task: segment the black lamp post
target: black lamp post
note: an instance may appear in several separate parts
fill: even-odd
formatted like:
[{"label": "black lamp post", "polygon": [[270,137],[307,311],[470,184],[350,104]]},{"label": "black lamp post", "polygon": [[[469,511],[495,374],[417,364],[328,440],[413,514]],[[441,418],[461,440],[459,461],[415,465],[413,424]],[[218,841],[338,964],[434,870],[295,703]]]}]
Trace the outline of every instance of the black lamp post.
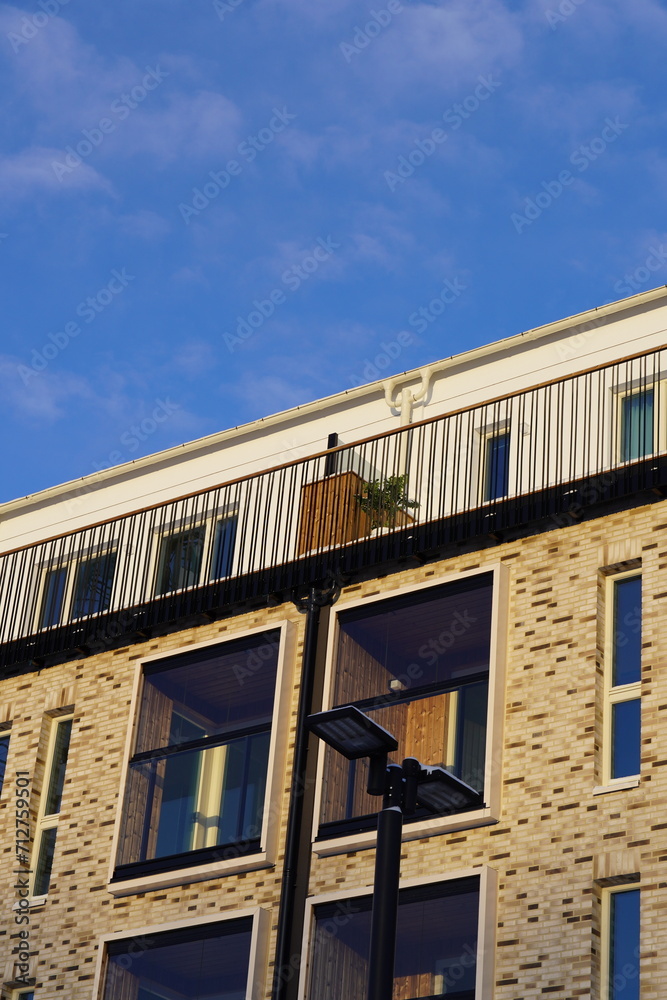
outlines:
[{"label": "black lamp post", "polygon": [[459,811],[481,803],[483,796],[442,767],[426,767],[414,758],[405,758],[401,766],[388,763],[388,754],[398,748],[398,742],[393,735],[354,706],[348,705],[312,715],[306,719],[306,727],[333,748],[350,760],[369,757],[368,794],[383,796],[383,805],[378,814],[377,839],[369,960],[367,1000],[392,1000],[393,988],[403,815],[414,813],[418,804],[437,814]]}]

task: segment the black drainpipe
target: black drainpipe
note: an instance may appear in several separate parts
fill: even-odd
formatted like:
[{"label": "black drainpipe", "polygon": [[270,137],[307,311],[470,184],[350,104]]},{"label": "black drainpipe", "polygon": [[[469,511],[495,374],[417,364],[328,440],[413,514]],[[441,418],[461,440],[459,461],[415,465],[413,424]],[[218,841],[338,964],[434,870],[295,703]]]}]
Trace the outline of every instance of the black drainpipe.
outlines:
[{"label": "black drainpipe", "polygon": [[294,600],[298,609],[306,614],[304,642],[294,756],[279,913],[278,918],[272,1000],[286,1000],[289,984],[299,973],[299,964],[292,964],[292,955],[295,904],[300,841],[302,832],[303,808],[305,792],[309,733],[305,729],[305,719],[311,713],[315,676],[320,614],[321,607],[336,600],[340,589],[338,584],[326,589],[312,586],[306,599]]}]

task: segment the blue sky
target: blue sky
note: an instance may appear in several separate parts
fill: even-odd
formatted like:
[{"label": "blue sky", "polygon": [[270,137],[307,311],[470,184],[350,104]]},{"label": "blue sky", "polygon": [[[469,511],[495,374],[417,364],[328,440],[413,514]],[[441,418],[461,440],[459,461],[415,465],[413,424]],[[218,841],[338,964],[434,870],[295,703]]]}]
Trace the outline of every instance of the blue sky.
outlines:
[{"label": "blue sky", "polygon": [[0,274],[3,288],[0,388],[1,502],[389,374],[417,366],[667,282],[665,50],[667,46],[667,5],[651,0],[390,0],[114,0],[33,0],[23,5],[1,4]]}]

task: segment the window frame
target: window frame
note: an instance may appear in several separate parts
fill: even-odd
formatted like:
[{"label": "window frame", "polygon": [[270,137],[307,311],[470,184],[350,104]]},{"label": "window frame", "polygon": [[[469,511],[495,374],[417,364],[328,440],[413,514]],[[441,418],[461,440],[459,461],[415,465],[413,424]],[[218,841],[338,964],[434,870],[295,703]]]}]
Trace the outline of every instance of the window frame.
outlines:
[{"label": "window frame", "polygon": [[7,763],[9,760],[9,756],[11,744],[12,727],[12,723],[5,723],[4,725],[0,725],[0,743],[6,740],[7,742],[7,756],[5,761],[4,768],[0,773],[0,799],[2,798],[2,794],[7,771]]},{"label": "window frame", "polygon": [[[92,620],[108,612],[113,606],[118,576],[119,549],[116,542],[111,542],[98,551],[87,549],[73,556],[52,560],[46,559],[38,567],[39,579],[37,587],[38,598],[34,610],[34,632],[44,632],[77,622]],[[114,569],[111,579],[108,607],[89,614],[73,617],[75,594],[79,571],[86,562],[104,558],[115,555]],[[50,572],[64,569],[66,574],[65,584],[60,605],[59,620],[53,624],[43,625],[42,621],[47,589],[47,582]]]},{"label": "window frame", "polygon": [[[404,584],[370,597],[343,598],[325,611],[328,615],[326,659],[322,711],[332,708],[339,631],[338,614],[361,605],[367,606],[402,595],[417,594],[424,590],[488,573],[493,573],[491,628],[485,762],[484,805],[461,814],[450,816],[436,816],[414,821],[403,827],[402,842],[495,823],[499,821],[502,789],[502,741],[505,707],[504,699],[509,589],[509,568],[502,563],[494,562],[461,572],[451,571],[418,584]],[[377,834],[375,829],[335,836],[318,841],[320,822],[326,746],[318,739],[316,748],[317,766],[311,838],[312,853],[322,857],[375,847]]]},{"label": "window frame", "polygon": [[[610,992],[610,966],[612,949],[611,936],[611,905],[613,896],[625,892],[636,891],[640,893],[640,919],[639,936],[641,949],[641,890],[638,882],[624,882],[617,885],[603,887],[600,891],[600,966],[599,970],[600,978],[600,992],[601,1000],[612,1000]],[[638,959],[638,977],[641,984],[641,950]]]},{"label": "window frame", "polygon": [[215,638],[142,658],[137,663],[130,709],[130,721],[122,763],[122,777],[119,790],[119,802],[124,803],[130,764],[138,735],[145,666],[189,652],[272,631],[280,633],[264,804],[264,810],[259,852],[232,856],[211,862],[113,881],[124,816],[123,808],[117,809],[106,888],[113,896],[118,897],[214,878],[223,875],[273,867],[277,854],[281,805],[273,805],[273,794],[283,780],[289,732],[290,704],[296,654],[296,626],[290,619],[281,618],[258,627],[231,632]]},{"label": "window frame", "polygon": [[[638,566],[624,572],[611,574],[605,577],[605,629],[603,679],[602,744],[602,788],[610,789],[636,786],[640,781],[641,769],[638,774],[612,777],[613,749],[613,705],[639,700],[641,712],[642,680],[622,685],[613,686],[614,639],[616,631],[615,612],[615,587],[617,583],[627,579],[638,577],[643,580],[642,567]],[[642,607],[643,605],[643,582],[642,584]]]},{"label": "window frame", "polygon": [[130,944],[134,938],[140,941],[145,937],[180,929],[206,925],[215,922],[219,923],[252,918],[251,942],[248,969],[248,977],[245,1000],[253,1000],[262,990],[267,973],[268,948],[271,920],[270,912],[263,906],[253,907],[209,914],[194,919],[188,918],[157,924],[147,925],[101,935],[97,938],[98,950],[92,995],[97,1000],[102,1000],[106,973],[107,945],[112,942],[127,940]]},{"label": "window frame", "polygon": [[[495,943],[497,916],[498,874],[496,870],[485,864],[475,868],[470,868],[429,876],[422,876],[400,880],[399,889],[433,885],[470,877],[479,878],[479,897],[476,982],[475,987],[476,998],[482,1000],[493,995],[495,976]],[[325,903],[340,902],[373,894],[373,885],[363,885],[309,897],[306,900],[304,926],[302,938],[298,1000],[312,1000],[308,995],[308,983],[310,972],[310,943],[316,925],[314,908]]]},{"label": "window frame", "polygon": [[[237,555],[236,550],[239,516],[238,504],[229,504],[209,513],[191,517],[181,517],[168,524],[154,527],[148,577],[150,589],[150,599],[158,600],[190,591],[207,584],[213,584],[221,580],[229,579],[234,576],[234,565]],[[167,538],[204,528],[201,560],[196,581],[184,587],[158,592],[159,579],[162,561],[162,547]],[[236,523],[230,561],[230,573],[224,576],[212,577],[217,548],[218,525],[234,519]]]},{"label": "window frame", "polygon": [[[73,722],[68,747],[68,761],[74,727],[73,728],[74,713],[72,709],[61,714],[57,714],[50,717],[50,727],[44,766],[43,778],[39,796],[39,803],[35,821],[34,834],[31,855],[30,899],[31,905],[37,905],[46,901],[52,878],[52,871],[49,877],[49,885],[45,893],[35,894],[34,890],[37,876],[37,865],[43,837],[45,832],[52,829],[56,829],[56,846],[58,842],[58,833],[60,817],[62,810],[62,799],[57,813],[46,814],[44,810],[52,776],[57,732],[59,726],[68,722]],[[65,777],[63,783],[63,799],[65,792]],[[54,845],[54,859],[56,848]],[[67,768],[67,762],[65,768],[65,775]]]},{"label": "window frame", "polygon": [[[612,439],[610,449],[610,466],[629,466],[635,463],[654,458],[663,451],[667,443],[666,432],[664,428],[667,411],[667,377],[661,371],[652,378],[639,377],[612,388],[613,404]],[[623,407],[625,398],[652,390],[654,394],[653,407],[653,452],[635,458],[623,458]]]}]

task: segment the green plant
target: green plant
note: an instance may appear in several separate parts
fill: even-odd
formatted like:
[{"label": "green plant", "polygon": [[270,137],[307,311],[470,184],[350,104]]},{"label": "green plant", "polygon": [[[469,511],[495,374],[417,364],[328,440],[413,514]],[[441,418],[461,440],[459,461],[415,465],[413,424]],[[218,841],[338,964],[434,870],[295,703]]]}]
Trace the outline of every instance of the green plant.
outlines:
[{"label": "green plant", "polygon": [[406,489],[408,476],[404,474],[366,482],[362,485],[362,492],[354,496],[361,509],[371,518],[371,527],[376,528],[382,526],[395,527],[398,513],[420,507],[419,502],[409,499]]}]

